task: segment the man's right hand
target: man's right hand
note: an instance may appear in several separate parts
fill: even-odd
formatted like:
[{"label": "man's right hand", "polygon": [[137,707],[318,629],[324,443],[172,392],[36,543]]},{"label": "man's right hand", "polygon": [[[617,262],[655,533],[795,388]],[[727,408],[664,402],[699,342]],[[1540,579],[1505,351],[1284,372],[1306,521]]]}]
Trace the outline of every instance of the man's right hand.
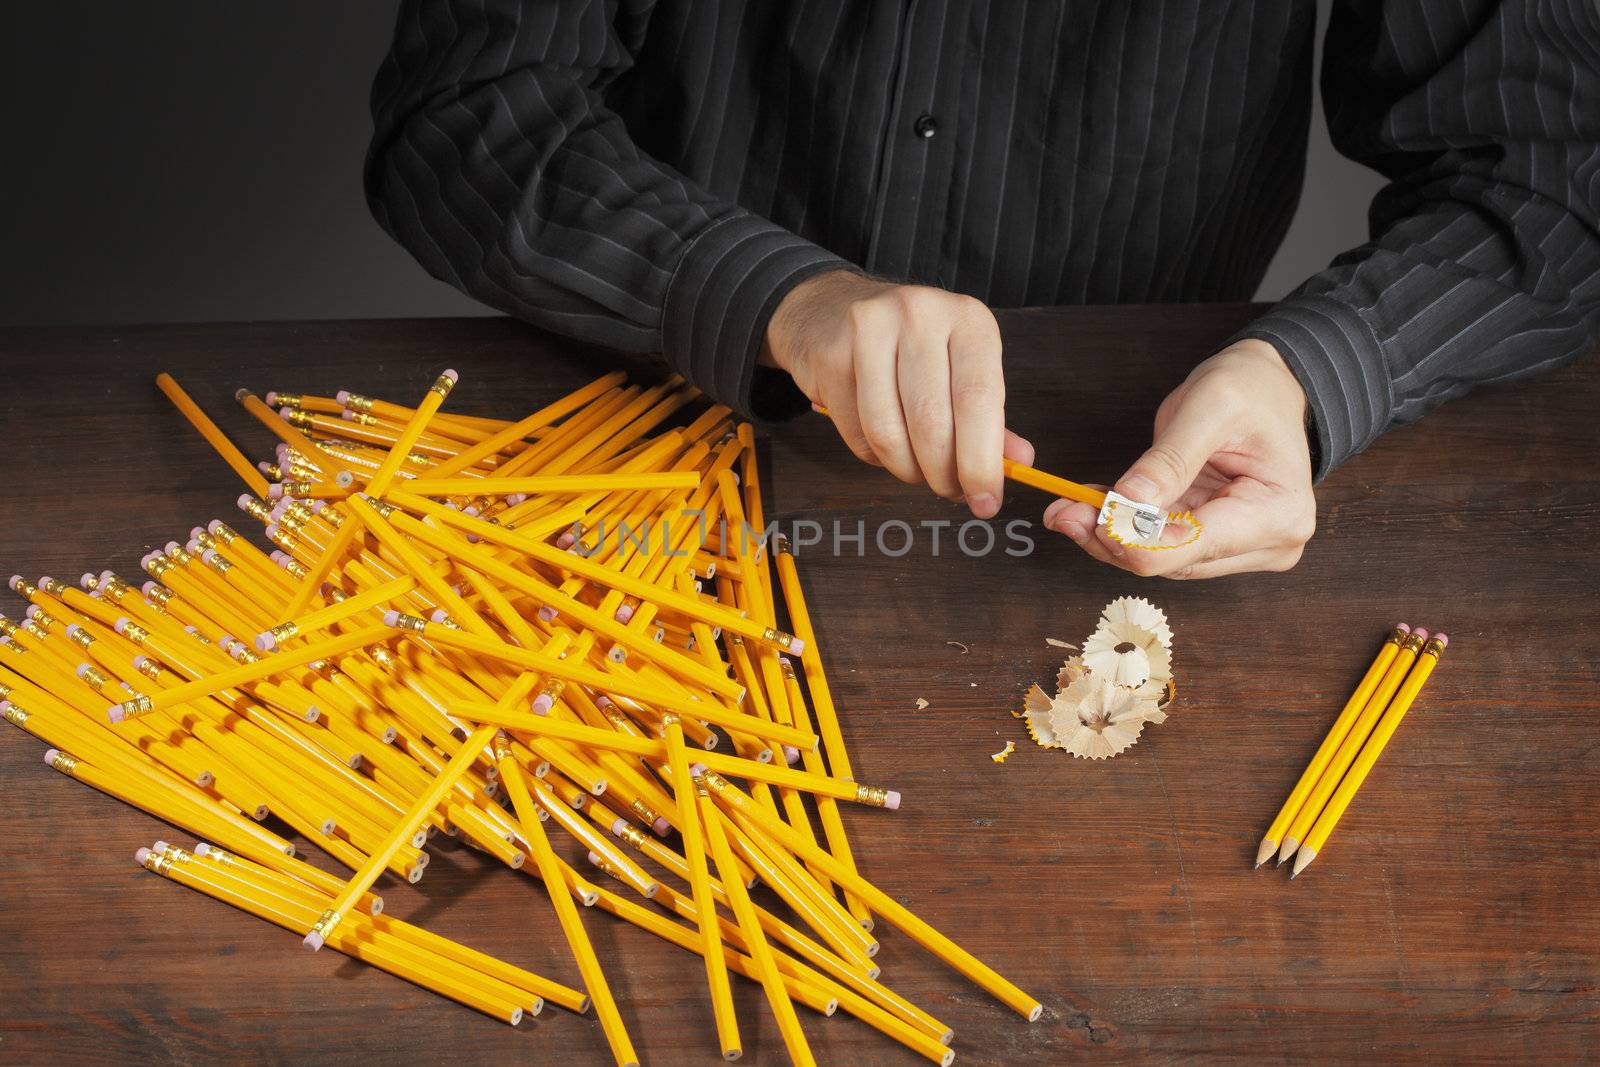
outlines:
[{"label": "man's right hand", "polygon": [[884,283],[847,271],[829,271],[806,280],[789,292],[768,323],[766,353],[816,405],[825,406],[843,440],[860,459],[884,467],[907,483],[926,482],[939,496],[964,500],[975,516],[986,520],[998,512],[1003,495],[1002,456],[1030,465],[1035,451],[1030,444],[1005,429],[1001,339],[994,316],[980,300],[930,287]]}]

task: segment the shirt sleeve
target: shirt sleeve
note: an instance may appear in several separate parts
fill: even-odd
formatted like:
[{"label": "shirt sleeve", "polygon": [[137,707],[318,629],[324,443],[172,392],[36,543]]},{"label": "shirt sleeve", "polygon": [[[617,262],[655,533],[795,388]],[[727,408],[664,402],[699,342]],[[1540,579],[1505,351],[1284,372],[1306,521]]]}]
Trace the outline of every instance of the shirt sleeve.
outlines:
[{"label": "shirt sleeve", "polygon": [[1369,209],[1370,241],[1343,254],[1239,335],[1272,342],[1306,389],[1313,419],[1318,479],[1394,425],[1408,422],[1475,386],[1527,376],[1573,360],[1591,347],[1600,333],[1600,20],[1594,5],[1518,0],[1336,0],[1326,40],[1322,86],[1331,136],[1340,152],[1379,171],[1389,180]]},{"label": "shirt sleeve", "polygon": [[632,64],[617,25],[643,28],[651,4],[593,0],[481,1],[407,0],[401,6],[392,47],[371,93],[375,132],[364,171],[368,200],[379,223],[434,275],[487,304],[555,332],[615,349],[661,353],[671,367],[703,391],[746,416],[752,415],[752,390],[779,395],[787,376],[755,366],[769,317],[787,291],[814,272],[848,265],[836,256],[714,194],[638,149],[621,118],[606,106],[602,90]]}]

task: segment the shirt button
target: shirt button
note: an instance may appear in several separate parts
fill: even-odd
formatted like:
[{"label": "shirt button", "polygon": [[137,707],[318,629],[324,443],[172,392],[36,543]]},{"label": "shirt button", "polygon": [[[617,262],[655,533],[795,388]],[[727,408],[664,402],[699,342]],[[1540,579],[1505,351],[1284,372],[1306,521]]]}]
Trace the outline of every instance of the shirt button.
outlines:
[{"label": "shirt button", "polygon": [[923,114],[914,121],[913,132],[918,138],[926,140],[932,138],[937,131],[938,124],[935,118],[929,114]]}]

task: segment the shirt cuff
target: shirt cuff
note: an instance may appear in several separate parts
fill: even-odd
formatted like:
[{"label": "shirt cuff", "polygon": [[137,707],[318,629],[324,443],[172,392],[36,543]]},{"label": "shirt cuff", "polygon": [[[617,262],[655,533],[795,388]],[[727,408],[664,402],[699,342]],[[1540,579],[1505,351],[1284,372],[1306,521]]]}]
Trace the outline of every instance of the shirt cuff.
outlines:
[{"label": "shirt cuff", "polygon": [[685,251],[668,288],[663,311],[662,349],[666,362],[693,385],[745,418],[767,420],[790,417],[807,408],[807,401],[784,372],[756,365],[770,317],[786,294],[805,279],[828,269],[856,269],[838,256],[756,216],[742,212],[716,222],[693,239]]},{"label": "shirt cuff", "polygon": [[1389,426],[1394,410],[1392,382],[1381,344],[1369,324],[1352,308],[1336,300],[1316,295],[1299,295],[1282,302],[1229,339],[1228,344],[1251,337],[1273,344],[1306,392],[1314,433],[1312,440],[1314,479],[1318,481],[1376,439]]}]

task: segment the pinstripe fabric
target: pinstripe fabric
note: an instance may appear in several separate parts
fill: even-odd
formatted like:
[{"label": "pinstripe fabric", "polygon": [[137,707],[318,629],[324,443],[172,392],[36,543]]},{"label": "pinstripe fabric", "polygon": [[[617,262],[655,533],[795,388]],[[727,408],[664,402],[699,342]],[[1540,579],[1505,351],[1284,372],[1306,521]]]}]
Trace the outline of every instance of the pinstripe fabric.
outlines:
[{"label": "pinstripe fabric", "polygon": [[[375,215],[430,271],[489,304],[561,333],[626,350],[657,352],[698,386],[747,414],[782,415],[798,397],[784,378],[754,365],[768,317],[792,286],[817,271],[846,266],[971,294],[995,306],[1248,299],[1261,278],[1298,202],[1309,116],[1315,0],[772,0],[406,0],[372,97],[376,129],[365,180]],[[1391,180],[1372,206],[1369,237],[1240,334],[1273,342],[1308,389],[1321,476],[1383,432],[1478,384],[1525,375],[1576,357],[1600,335],[1600,9],[1590,0],[1334,0],[1322,83],[1336,145]]]}]

